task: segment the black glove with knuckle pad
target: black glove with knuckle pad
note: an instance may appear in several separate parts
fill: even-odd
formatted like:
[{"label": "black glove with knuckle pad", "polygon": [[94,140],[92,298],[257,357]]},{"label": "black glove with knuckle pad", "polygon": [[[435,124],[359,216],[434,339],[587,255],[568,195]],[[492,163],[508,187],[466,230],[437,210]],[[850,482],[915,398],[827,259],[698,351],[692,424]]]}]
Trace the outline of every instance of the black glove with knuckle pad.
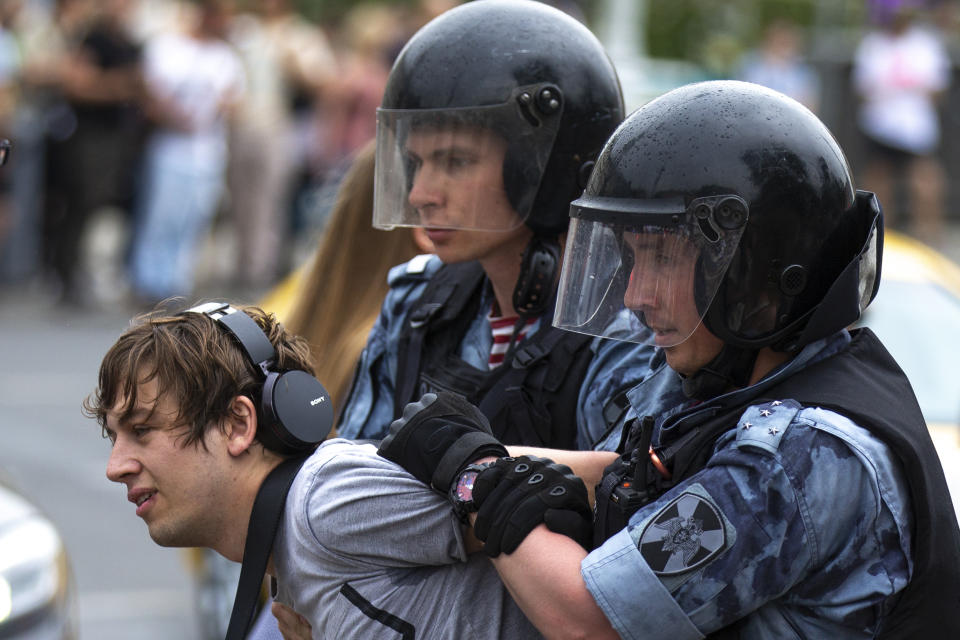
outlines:
[{"label": "black glove with knuckle pad", "polygon": [[484,550],[489,557],[495,557],[501,553],[512,553],[536,526],[543,522],[551,531],[570,537],[586,549],[592,547],[593,515],[584,483],[568,466],[535,456],[502,457],[479,474],[473,488],[473,500],[478,509],[474,529],[475,536],[484,543]]},{"label": "black glove with knuckle pad", "polygon": [[401,417],[391,424],[389,432],[378,448],[378,455],[394,462],[439,493],[448,497],[449,491],[461,471],[476,460],[490,456],[501,457],[507,455],[507,450],[493,435],[487,418],[473,405],[457,394],[446,392],[424,394],[419,401],[406,405]]}]

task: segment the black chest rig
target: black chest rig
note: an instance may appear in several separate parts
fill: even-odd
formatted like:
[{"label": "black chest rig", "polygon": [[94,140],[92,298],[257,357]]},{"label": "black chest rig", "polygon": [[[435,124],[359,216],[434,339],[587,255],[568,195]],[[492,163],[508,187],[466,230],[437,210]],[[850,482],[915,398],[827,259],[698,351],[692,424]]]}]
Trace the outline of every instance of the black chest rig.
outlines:
[{"label": "black chest rig", "polygon": [[570,449],[575,448],[577,435],[576,412],[579,389],[592,355],[589,336],[557,329],[550,325],[550,312],[541,318],[539,330],[519,343],[503,364],[491,371],[475,369],[456,355],[462,338],[479,312],[486,276],[477,262],[443,266],[432,278],[409,314],[398,343],[398,364],[394,411],[398,417],[407,403],[418,399],[426,392],[444,390],[458,393],[480,408],[490,421],[494,434],[504,443]]},{"label": "black chest rig", "polygon": [[747,406],[771,400],[794,399],[804,406],[821,406],[848,417],[885,442],[897,454],[909,484],[914,517],[913,545],[914,573],[893,611],[885,618],[880,638],[960,638],[960,532],[942,469],[915,396],[903,372],[869,329],[854,330],[852,343],[846,349],[801,370],[787,379],[764,386],[761,382],[751,398],[738,397],[735,406],[712,406],[708,403],[683,412],[665,421],[661,428],[666,436],[656,451],[649,449],[655,419],[649,416],[634,422],[620,447],[625,453],[608,468],[598,488],[595,539],[601,542],[624,527],[632,514],[677,484],[707,466],[718,438],[735,425]]}]

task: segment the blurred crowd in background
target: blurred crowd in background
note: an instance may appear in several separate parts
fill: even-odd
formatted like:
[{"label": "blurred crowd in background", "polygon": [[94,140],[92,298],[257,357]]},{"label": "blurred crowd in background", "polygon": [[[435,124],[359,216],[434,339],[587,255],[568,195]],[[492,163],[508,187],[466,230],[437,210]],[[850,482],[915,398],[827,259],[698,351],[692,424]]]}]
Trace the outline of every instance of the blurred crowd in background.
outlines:
[{"label": "blurred crowd in background", "polygon": [[[338,183],[355,153],[375,136],[375,113],[393,59],[413,31],[458,1],[444,0],[354,4],[334,25],[308,19],[291,0],[0,0],[0,135],[14,141],[11,165],[0,176],[0,289],[27,290],[73,308],[115,302],[143,310],[170,296],[192,296],[204,275],[215,274],[217,293],[255,302],[317,248]],[[730,57],[717,38],[691,79],[734,77],[764,84],[797,98],[835,127],[838,108],[851,113],[863,162],[853,163],[861,185],[879,193],[891,223],[935,245],[943,237],[944,205],[950,185],[941,160],[945,135],[941,120],[953,70],[950,53],[956,1],[874,0],[864,2],[857,44],[844,69],[843,100],[837,100],[838,85],[809,60],[809,29],[776,7],[812,7],[825,15],[844,4],[809,2],[765,3],[761,42]],[[579,2],[551,2],[585,22],[599,4],[617,8],[619,0]],[[667,3],[646,2],[646,33],[658,33],[657,20],[669,31]],[[631,74],[622,73],[629,104]]]},{"label": "blurred crowd in background", "polygon": [[[107,301],[145,307],[170,296],[192,294],[198,270],[218,270],[226,288],[251,298],[266,290],[313,249],[335,186],[355,151],[375,136],[375,114],[393,58],[411,33],[455,2],[425,0],[414,9],[374,4],[357,5],[331,32],[305,18],[286,0],[205,0],[190,2],[171,0],[0,0],[0,135],[15,141],[10,170],[0,176],[0,275],[3,284],[25,284],[64,305],[81,306]],[[217,244],[214,258],[205,255],[212,242]]]}]

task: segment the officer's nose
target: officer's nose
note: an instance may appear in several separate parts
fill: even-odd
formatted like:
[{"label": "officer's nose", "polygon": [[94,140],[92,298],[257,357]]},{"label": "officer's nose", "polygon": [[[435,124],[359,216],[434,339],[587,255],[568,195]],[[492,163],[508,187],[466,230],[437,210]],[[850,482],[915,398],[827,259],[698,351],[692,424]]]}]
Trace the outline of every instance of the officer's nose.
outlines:
[{"label": "officer's nose", "polygon": [[645,311],[658,308],[660,304],[660,296],[656,279],[651,277],[649,273],[644,274],[639,263],[634,265],[630,275],[628,285],[624,295],[624,305],[628,308],[635,311]]},{"label": "officer's nose", "polygon": [[442,182],[439,176],[428,166],[424,165],[419,167],[414,175],[408,199],[410,205],[422,213],[426,210],[441,205],[443,197]]}]

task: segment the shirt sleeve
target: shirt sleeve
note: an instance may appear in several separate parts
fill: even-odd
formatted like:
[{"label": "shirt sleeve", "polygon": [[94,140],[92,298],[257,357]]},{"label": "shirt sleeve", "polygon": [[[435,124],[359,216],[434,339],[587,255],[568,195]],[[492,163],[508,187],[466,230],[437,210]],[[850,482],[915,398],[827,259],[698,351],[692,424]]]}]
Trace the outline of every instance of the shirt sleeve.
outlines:
[{"label": "shirt sleeve", "polygon": [[315,470],[305,500],[297,515],[303,529],[309,530],[315,541],[329,552],[377,567],[408,567],[445,565],[466,560],[462,529],[447,501],[397,465],[377,455],[374,446],[342,442],[330,448],[330,453]]},{"label": "shirt sleeve", "polygon": [[614,427],[621,424],[634,415],[625,394],[643,381],[650,372],[649,364],[655,347],[635,343],[597,338],[591,345],[594,354],[580,388],[577,409],[577,448],[583,450],[590,450]]},{"label": "shirt sleeve", "polygon": [[429,279],[441,266],[439,259],[424,255],[391,269],[388,278],[390,289],[381,308],[381,312],[370,333],[365,347],[362,352],[355,380],[341,415],[337,433],[342,437],[352,439],[382,439],[386,435],[394,416],[394,401],[396,384],[397,351],[395,346],[399,341],[404,322],[413,304],[421,295]]},{"label": "shirt sleeve", "polygon": [[[890,555],[884,547],[897,533],[883,516],[876,474],[842,439],[795,421],[774,451],[752,446],[736,446],[730,433],[705,468],[633,515],[629,525],[588,555],[581,565],[584,582],[617,631],[625,638],[699,638],[744,618],[775,599],[786,600],[801,608],[833,601],[836,612],[818,611],[817,615],[836,615],[839,628],[854,614],[869,611],[895,590],[891,578],[899,559],[883,564]],[[870,624],[861,617],[856,623]]]}]

